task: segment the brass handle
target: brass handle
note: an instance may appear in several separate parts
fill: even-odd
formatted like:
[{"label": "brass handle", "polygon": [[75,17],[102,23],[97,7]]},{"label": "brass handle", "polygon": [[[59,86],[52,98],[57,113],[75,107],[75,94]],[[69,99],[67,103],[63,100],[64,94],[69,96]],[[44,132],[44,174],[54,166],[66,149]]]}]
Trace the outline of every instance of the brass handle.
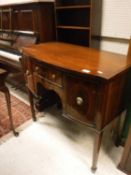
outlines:
[{"label": "brass handle", "polygon": [[76,100],[77,105],[81,106],[82,105],[84,101],[82,97],[77,97]]},{"label": "brass handle", "polygon": [[31,74],[30,73],[29,70],[26,70],[26,74],[27,76]]},{"label": "brass handle", "polygon": [[55,79],[56,77],[56,75],[54,74],[52,74],[52,79]]}]

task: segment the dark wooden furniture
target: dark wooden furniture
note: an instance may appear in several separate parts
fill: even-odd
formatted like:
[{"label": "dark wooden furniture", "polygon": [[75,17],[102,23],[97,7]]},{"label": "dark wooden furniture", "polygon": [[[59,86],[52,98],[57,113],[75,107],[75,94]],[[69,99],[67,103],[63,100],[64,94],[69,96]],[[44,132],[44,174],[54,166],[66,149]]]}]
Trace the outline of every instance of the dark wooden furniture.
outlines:
[{"label": "dark wooden furniture", "polygon": [[[12,73],[13,71],[13,77],[12,79],[12,75],[8,77],[9,82],[13,83],[14,86],[18,88],[21,87],[21,83],[22,83],[23,86],[23,79],[20,83],[19,81],[23,76],[19,70],[21,69],[21,65],[19,61],[21,57],[21,47],[30,45],[35,43],[51,41],[56,39],[55,23],[54,6],[54,2],[30,2],[32,3],[18,4],[9,4],[4,6],[4,5],[0,6],[0,66]],[[11,76],[11,80],[9,80],[10,78]]]},{"label": "dark wooden furniture", "polygon": [[108,125],[121,111],[121,100],[123,92],[123,88],[125,83],[125,78],[131,65],[131,58],[118,54],[101,51],[95,49],[69,44],[58,42],[48,42],[50,43],[41,44],[27,48],[23,48],[23,56],[22,61],[28,90],[30,99],[32,114],[33,119],[36,120],[35,111],[33,101],[33,94],[37,97],[39,86],[41,85],[50,92],[54,91],[60,98],[62,103],[63,113],[64,116],[73,120],[78,121],[86,125],[94,130],[95,134],[95,139],[93,155],[92,170],[96,170],[97,161],[103,133],[104,130]]},{"label": "dark wooden furniture", "polygon": [[[122,155],[121,160],[118,166],[118,168],[124,172],[129,175],[131,175],[131,95],[129,96],[128,94],[127,102],[128,100],[128,104],[126,101],[126,105],[127,111],[125,121],[123,129],[123,133],[121,134],[121,138],[119,139],[121,144],[123,143],[123,139],[124,141],[124,150]],[[131,87],[130,78],[128,83],[127,81],[127,87],[126,92],[129,94],[131,94],[130,91]],[[128,51],[127,55],[131,60],[131,39],[130,39]]]},{"label": "dark wooden furniture", "polygon": [[63,0],[55,0],[56,21],[57,40],[60,41],[61,41],[75,44],[88,46],[90,45],[91,35],[91,16],[92,4],[92,0],[69,0],[71,1]]},{"label": "dark wooden furniture", "polygon": [[[118,126],[118,130],[116,140],[116,146],[122,145],[126,145],[125,144],[129,130],[129,129],[131,122],[131,83],[130,79],[131,75],[131,70],[130,70],[126,79],[125,88],[122,102],[123,102],[122,106],[126,109],[126,113],[124,122],[123,123],[123,127],[121,130],[121,126]],[[127,54],[127,58],[128,56],[131,60],[131,40],[130,38],[129,45]]]},{"label": "dark wooden furniture", "polygon": [[10,94],[8,89],[6,85],[5,84],[5,80],[7,76],[7,71],[3,69],[0,68],[0,91],[4,93],[6,98],[8,113],[10,122],[10,126],[15,136],[18,136],[18,132],[15,131],[13,123],[13,119],[12,114],[11,107]]},{"label": "dark wooden furniture", "polygon": [[8,71],[9,75],[7,79],[6,80],[12,85],[16,88],[20,88],[25,89],[24,86],[25,83],[24,78],[23,72],[22,72],[20,60],[22,55],[22,47],[25,46],[29,46],[33,44],[37,43],[38,36],[37,34],[32,32],[33,33],[14,31],[0,31],[0,67],[5,69]]},{"label": "dark wooden furniture", "polygon": [[0,6],[0,29],[3,31],[26,31],[31,32],[38,33],[39,38],[39,42],[43,42],[55,40],[55,36],[56,34],[55,29],[54,10],[54,3],[52,2],[33,2],[35,3],[16,4],[11,4],[3,6]]},{"label": "dark wooden furniture", "polygon": [[38,36],[37,34],[32,32],[33,33],[14,31],[0,31],[0,61],[1,67],[5,68],[9,71],[12,71],[21,70],[21,65],[19,61],[21,57],[22,53],[22,47],[25,46],[29,46],[37,43]]},{"label": "dark wooden furniture", "polygon": [[118,168],[124,172],[129,175],[131,175],[131,125],[130,128],[127,140],[126,141],[126,142],[123,154],[119,165]]}]

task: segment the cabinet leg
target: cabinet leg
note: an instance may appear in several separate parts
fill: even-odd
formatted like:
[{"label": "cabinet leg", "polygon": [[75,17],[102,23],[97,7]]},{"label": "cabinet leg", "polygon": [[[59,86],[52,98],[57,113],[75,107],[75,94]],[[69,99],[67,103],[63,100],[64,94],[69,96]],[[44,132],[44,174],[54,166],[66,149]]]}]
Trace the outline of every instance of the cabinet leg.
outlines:
[{"label": "cabinet leg", "polygon": [[95,133],[94,147],[93,150],[93,157],[91,170],[94,172],[96,171],[97,167],[97,162],[100,148],[103,134],[103,132],[99,133]]},{"label": "cabinet leg", "polygon": [[37,119],[35,113],[34,103],[33,96],[33,95],[29,89],[27,88],[28,95],[29,97],[30,106],[31,108],[32,118],[35,122]]},{"label": "cabinet leg", "polygon": [[121,145],[121,114],[118,119],[116,120],[118,120],[116,124],[115,131],[115,146],[117,146],[117,147]]},{"label": "cabinet leg", "polygon": [[3,93],[4,91],[6,99],[6,100],[8,112],[10,123],[10,124],[11,129],[16,137],[17,135],[18,137],[19,133],[15,131],[13,121],[12,113],[11,108],[11,104],[10,95],[9,91],[7,87],[4,87]]}]

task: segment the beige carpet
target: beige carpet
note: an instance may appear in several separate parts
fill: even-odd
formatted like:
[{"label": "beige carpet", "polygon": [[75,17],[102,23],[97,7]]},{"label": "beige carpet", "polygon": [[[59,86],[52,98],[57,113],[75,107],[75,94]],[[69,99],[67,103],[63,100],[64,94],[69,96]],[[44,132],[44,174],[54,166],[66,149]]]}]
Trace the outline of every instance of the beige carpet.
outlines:
[{"label": "beige carpet", "polygon": [[[92,158],[93,134],[91,131],[84,126],[74,123],[66,119],[61,117],[60,113],[57,113],[53,108],[51,113],[45,112],[45,114],[41,113],[41,116],[38,121],[34,123],[31,121],[26,127],[22,127],[22,131],[20,132],[20,136],[17,138],[12,135],[7,137],[6,136],[0,140],[1,145],[0,146],[0,175],[92,175],[92,172],[90,170]],[[121,147],[118,148],[114,146],[110,140],[111,138],[106,136],[109,134],[108,131],[105,134],[99,157],[98,168],[95,174],[98,175],[125,175],[117,169],[117,166],[121,156],[122,151]]]}]

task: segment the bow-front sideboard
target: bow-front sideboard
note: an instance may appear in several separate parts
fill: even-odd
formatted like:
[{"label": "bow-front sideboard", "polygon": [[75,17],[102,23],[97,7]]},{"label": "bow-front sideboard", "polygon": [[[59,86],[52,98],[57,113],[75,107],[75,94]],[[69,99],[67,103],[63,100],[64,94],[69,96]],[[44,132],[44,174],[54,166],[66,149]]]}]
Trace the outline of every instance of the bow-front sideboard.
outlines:
[{"label": "bow-front sideboard", "polygon": [[126,77],[131,67],[131,59],[127,56],[112,53],[75,45],[58,42],[47,42],[47,43],[35,45],[27,48],[23,48],[23,54],[22,63],[26,81],[27,87],[29,94],[32,113],[33,120],[36,120],[34,104],[33,99],[33,95],[37,96],[38,92],[38,86],[41,85],[49,92],[54,91],[59,97],[61,101],[62,105],[62,112],[63,116],[82,123],[93,129],[95,133],[95,139],[93,153],[92,166],[92,170],[96,170],[98,156],[104,129],[117,117],[119,113],[123,110],[121,104],[125,83]]}]

